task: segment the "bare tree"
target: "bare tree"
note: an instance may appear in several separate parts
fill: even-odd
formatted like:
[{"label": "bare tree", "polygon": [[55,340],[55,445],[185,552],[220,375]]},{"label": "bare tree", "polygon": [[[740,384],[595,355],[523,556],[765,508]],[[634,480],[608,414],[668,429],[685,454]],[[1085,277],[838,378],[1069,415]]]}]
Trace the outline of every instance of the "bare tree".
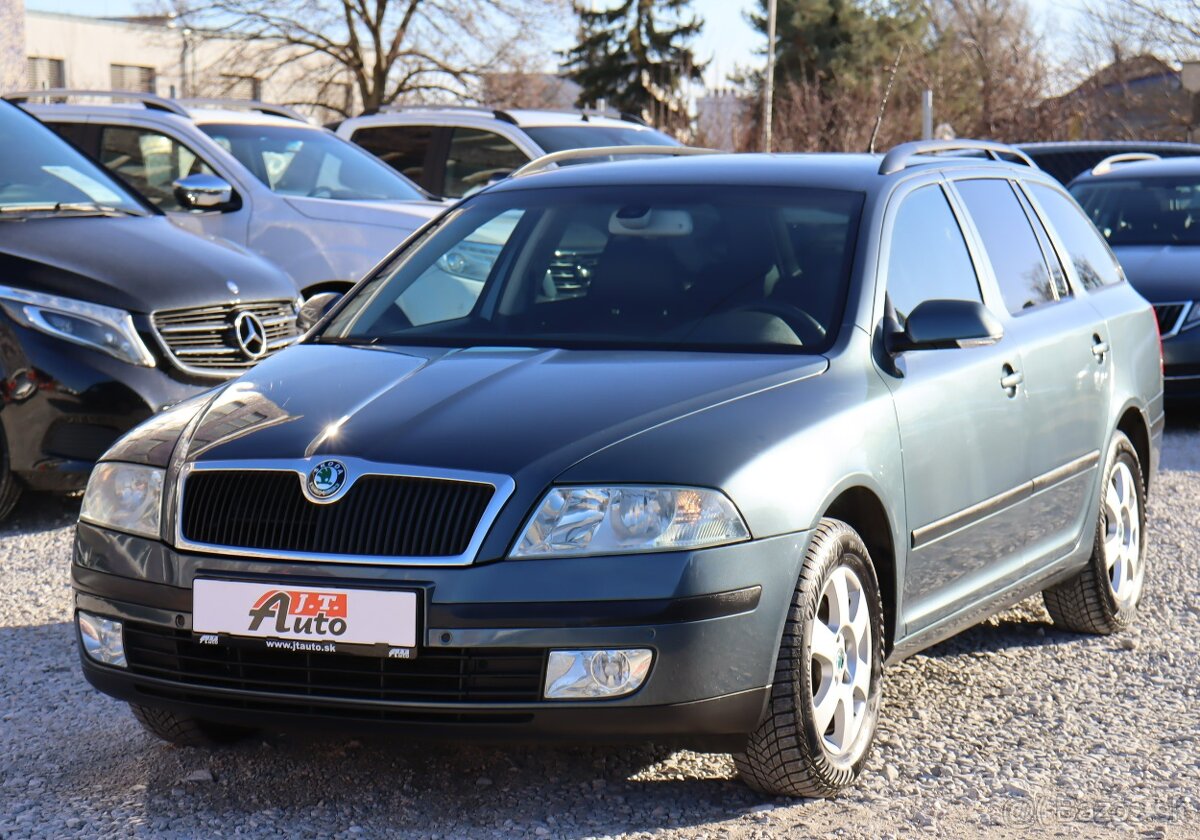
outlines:
[{"label": "bare tree", "polygon": [[[347,84],[356,92],[364,113],[373,113],[392,103],[439,97],[469,98],[484,71],[505,68],[511,57],[523,54],[544,28],[545,15],[563,2],[557,0],[344,0],[170,0],[166,3],[186,26],[201,36],[231,43],[226,60],[232,66],[252,65],[274,69],[286,64],[321,59],[329,69],[324,85]],[[335,100],[315,103],[345,114],[349,107]]]}]

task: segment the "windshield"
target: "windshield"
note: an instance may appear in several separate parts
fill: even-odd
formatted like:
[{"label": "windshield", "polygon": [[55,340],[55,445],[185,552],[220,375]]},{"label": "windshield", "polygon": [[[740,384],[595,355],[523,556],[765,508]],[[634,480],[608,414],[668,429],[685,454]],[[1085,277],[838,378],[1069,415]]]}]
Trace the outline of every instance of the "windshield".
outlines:
[{"label": "windshield", "polygon": [[453,212],[358,289],[317,340],[338,342],[462,346],[529,346],[822,351],[832,345],[843,307],[862,202],[862,194],[836,190],[750,187],[637,185],[534,190],[507,190],[481,194]]},{"label": "windshield", "polygon": [[571,149],[634,145],[679,146],[679,142],[664,134],[652,129],[616,126],[605,126],[580,122],[580,124],[523,128],[527,135],[547,153],[551,153]]},{"label": "windshield", "polygon": [[1134,178],[1108,178],[1092,180],[1072,187],[1071,191],[1097,227],[1113,246],[1128,245],[1200,245],[1200,175],[1187,176]]},{"label": "windshield", "polygon": [[11,105],[0,102],[0,213],[18,215],[25,212],[71,214],[112,211],[145,215],[146,208],[100,167],[83,156],[47,127]]},{"label": "windshield", "polygon": [[344,200],[423,200],[427,198],[416,185],[364,150],[328,132],[319,129],[278,125],[213,124],[200,126],[203,130],[273,191],[282,195]]}]

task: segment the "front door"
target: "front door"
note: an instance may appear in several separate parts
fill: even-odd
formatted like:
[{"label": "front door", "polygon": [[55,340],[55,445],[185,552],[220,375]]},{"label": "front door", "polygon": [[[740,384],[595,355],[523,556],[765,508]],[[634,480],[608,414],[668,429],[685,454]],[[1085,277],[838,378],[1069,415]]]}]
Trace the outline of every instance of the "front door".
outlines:
[{"label": "front door", "polygon": [[[1023,509],[1028,497],[1028,479],[1023,452],[1028,420],[1024,389],[1018,381],[1022,363],[1017,342],[1007,337],[991,346],[904,352],[894,360],[895,370],[883,372],[892,393],[901,437],[908,532],[908,555],[904,575],[901,617],[906,634],[915,632],[949,615],[969,602],[997,573],[1017,560],[1024,544]],[[889,216],[885,265],[888,299],[901,326],[908,313],[924,300],[947,299],[983,300],[977,271],[957,218],[940,184],[921,186],[904,196]]]},{"label": "front door", "polygon": [[174,180],[194,174],[220,175],[204,159],[178,139],[150,127],[103,124],[99,127],[99,158],[103,164],[171,217],[176,224],[201,235],[221,237],[245,246],[247,239],[249,208],[244,206],[240,209],[227,212],[193,212],[182,207],[174,195]]}]

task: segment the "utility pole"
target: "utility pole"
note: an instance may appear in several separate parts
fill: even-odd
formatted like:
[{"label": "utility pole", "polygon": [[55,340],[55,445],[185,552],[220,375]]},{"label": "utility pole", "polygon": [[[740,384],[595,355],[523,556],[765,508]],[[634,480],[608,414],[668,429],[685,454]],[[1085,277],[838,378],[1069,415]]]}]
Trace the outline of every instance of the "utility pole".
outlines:
[{"label": "utility pole", "polygon": [[777,0],[768,0],[768,43],[766,77],[764,88],[763,116],[764,120],[763,141],[763,151],[768,153],[772,151],[774,77],[776,45],[776,34]]}]

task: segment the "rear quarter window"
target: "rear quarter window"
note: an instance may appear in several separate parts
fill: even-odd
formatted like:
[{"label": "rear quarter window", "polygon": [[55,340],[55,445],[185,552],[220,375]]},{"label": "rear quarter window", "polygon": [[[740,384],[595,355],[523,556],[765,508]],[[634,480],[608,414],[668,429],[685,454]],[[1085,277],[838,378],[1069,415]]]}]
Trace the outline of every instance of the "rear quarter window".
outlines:
[{"label": "rear quarter window", "polygon": [[1121,283],[1124,278],[1118,262],[1102,236],[1075,201],[1059,190],[1042,184],[1028,183],[1027,187],[1040,206],[1047,221],[1054,229],[1067,252],[1064,256],[1073,266],[1080,283],[1088,290]]}]

